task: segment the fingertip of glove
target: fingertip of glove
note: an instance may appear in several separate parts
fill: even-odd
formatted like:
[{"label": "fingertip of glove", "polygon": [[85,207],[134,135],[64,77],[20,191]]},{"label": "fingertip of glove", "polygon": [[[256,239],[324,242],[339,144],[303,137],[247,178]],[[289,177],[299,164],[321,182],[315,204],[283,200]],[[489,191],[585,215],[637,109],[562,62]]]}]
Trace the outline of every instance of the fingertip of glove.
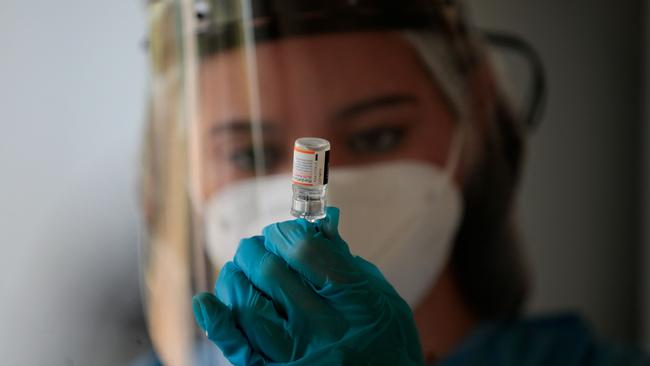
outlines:
[{"label": "fingertip of glove", "polygon": [[272,234],[274,230],[279,223],[274,223],[264,227],[262,230],[262,237],[266,238],[267,237]]},{"label": "fingertip of glove", "polygon": [[220,277],[226,277],[231,276],[241,270],[237,264],[233,261],[229,261],[225,263],[220,272]]},{"label": "fingertip of glove", "polygon": [[243,238],[240,241],[239,246],[243,245],[241,244],[244,243],[248,243],[250,242],[255,243],[259,243],[264,241],[264,236],[262,235],[257,235],[255,236]]},{"label": "fingertip of glove", "polygon": [[329,206],[326,210],[326,217],[318,221],[318,225],[325,234],[330,237],[334,237],[338,235],[338,226],[340,214],[340,209],[333,206]]},{"label": "fingertip of glove", "polygon": [[221,269],[217,280],[214,285],[213,292],[214,290],[215,300],[220,301],[224,304],[231,306],[231,295],[229,289],[234,280],[235,276],[242,270],[232,261],[230,261],[225,263]]},{"label": "fingertip of glove", "polygon": [[328,206],[326,209],[326,214],[328,218],[336,218],[338,221],[339,214],[340,216],[340,210],[338,207],[332,206]]},{"label": "fingertip of glove", "polygon": [[207,293],[200,293],[192,297],[192,305],[194,316],[198,326],[204,331],[208,330],[207,329],[206,316],[207,311],[206,309],[209,297],[213,295]]},{"label": "fingertip of glove", "polygon": [[219,301],[216,296],[210,293],[205,292],[195,295],[192,299],[192,306],[196,322],[203,331],[207,333],[210,329],[214,329],[214,325],[223,317],[225,311],[229,309]]}]

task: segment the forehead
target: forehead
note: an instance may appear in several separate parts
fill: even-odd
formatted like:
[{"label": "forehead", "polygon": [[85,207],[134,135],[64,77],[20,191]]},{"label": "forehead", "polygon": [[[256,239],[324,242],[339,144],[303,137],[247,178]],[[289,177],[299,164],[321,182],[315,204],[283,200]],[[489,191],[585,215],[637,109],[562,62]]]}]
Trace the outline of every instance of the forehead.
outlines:
[{"label": "forehead", "polygon": [[203,93],[211,97],[221,96],[231,101],[245,99],[253,85],[268,98],[293,96],[302,98],[317,97],[321,101],[367,97],[367,92],[413,92],[425,82],[430,81],[414,49],[400,33],[390,32],[345,33],[298,37],[260,44],[251,49],[243,48],[217,54],[204,60],[201,66],[201,86]]}]

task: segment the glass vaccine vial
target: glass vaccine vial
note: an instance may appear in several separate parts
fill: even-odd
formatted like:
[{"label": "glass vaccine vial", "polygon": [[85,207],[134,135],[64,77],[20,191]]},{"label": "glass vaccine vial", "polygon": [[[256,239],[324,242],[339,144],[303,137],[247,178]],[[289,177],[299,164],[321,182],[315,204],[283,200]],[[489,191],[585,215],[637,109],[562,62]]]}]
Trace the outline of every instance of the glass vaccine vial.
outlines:
[{"label": "glass vaccine vial", "polygon": [[330,152],[330,143],[325,139],[310,137],[296,139],[294,146],[292,183],[293,196],[291,210],[291,214],[298,218],[303,218],[311,222],[315,221],[326,216],[325,210],[326,210],[328,175]]}]

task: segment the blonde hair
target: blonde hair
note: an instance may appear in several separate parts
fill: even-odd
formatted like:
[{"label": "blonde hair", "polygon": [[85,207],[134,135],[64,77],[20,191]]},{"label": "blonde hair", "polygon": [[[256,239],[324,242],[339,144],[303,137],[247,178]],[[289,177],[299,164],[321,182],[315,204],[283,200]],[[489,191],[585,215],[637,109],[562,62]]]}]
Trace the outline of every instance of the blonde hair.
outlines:
[{"label": "blonde hair", "polygon": [[446,13],[448,24],[447,32],[409,31],[403,32],[406,38],[416,51],[429,74],[445,96],[459,123],[465,125],[465,147],[461,163],[467,173],[463,188],[464,206],[464,216],[455,240],[450,259],[455,279],[465,301],[479,318],[485,320],[501,320],[515,317],[520,313],[529,291],[528,268],[522,252],[515,213],[515,203],[525,149],[525,128],[520,118],[514,115],[508,99],[501,90],[480,34],[467,25],[467,16],[463,14],[461,5],[457,5]]}]

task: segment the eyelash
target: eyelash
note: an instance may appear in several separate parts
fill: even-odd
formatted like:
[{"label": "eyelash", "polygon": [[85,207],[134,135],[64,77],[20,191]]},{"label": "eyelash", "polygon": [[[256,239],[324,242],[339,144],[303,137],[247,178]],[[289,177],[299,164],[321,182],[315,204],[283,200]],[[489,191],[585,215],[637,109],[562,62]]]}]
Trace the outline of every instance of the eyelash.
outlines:
[{"label": "eyelash", "polygon": [[[229,161],[239,169],[243,171],[251,172],[255,172],[255,152],[253,146],[247,146],[247,147],[238,149],[232,152],[228,157]],[[263,149],[263,159],[266,170],[271,170],[277,166],[281,158],[280,149],[276,146],[266,145]]]},{"label": "eyelash", "polygon": [[386,153],[398,147],[401,143],[407,131],[407,127],[395,126],[385,126],[381,127],[377,127],[363,131],[354,135],[347,140],[347,145],[353,152],[360,153]]}]

